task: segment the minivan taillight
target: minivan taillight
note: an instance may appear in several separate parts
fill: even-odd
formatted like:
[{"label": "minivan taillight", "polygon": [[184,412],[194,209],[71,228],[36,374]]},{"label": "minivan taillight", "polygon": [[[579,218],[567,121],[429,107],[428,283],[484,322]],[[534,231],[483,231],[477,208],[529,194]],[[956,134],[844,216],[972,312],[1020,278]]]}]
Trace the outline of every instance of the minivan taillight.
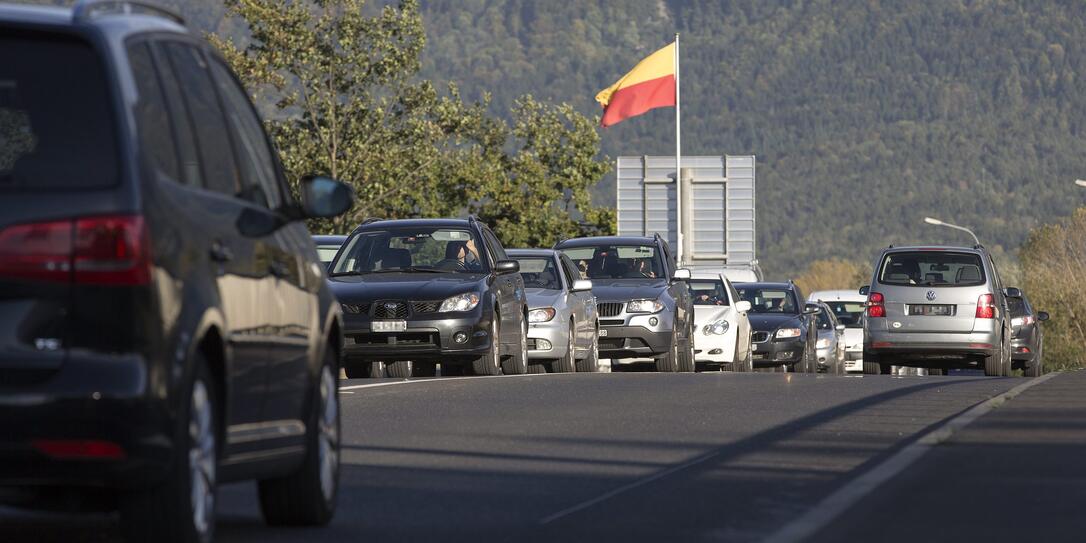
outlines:
[{"label": "minivan taillight", "polygon": [[867,306],[867,316],[870,318],[884,318],[886,315],[884,301],[884,297],[881,293],[875,292],[871,292],[868,297]]},{"label": "minivan taillight", "polygon": [[135,215],[116,215],[14,225],[0,230],[0,277],[81,284],[106,285],[143,285],[149,283],[151,267],[149,237],[143,217]]},{"label": "minivan taillight", "polygon": [[989,293],[980,296],[977,303],[975,318],[982,319],[992,319],[995,317],[994,296]]}]

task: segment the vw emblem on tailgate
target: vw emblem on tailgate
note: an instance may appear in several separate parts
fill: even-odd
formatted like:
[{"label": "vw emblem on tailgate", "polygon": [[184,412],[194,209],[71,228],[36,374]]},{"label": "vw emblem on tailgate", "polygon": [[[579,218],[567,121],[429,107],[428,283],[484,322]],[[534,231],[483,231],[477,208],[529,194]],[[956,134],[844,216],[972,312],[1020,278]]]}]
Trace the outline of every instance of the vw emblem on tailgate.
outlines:
[{"label": "vw emblem on tailgate", "polygon": [[929,301],[933,301],[936,299],[937,295],[935,291],[933,290],[929,290],[926,294],[926,299]]}]

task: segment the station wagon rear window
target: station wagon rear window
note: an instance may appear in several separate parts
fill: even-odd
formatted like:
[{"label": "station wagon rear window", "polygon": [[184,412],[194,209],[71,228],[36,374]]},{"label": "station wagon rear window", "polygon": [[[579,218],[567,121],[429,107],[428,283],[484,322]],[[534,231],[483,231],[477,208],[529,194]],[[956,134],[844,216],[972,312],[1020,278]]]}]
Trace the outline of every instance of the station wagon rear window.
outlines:
[{"label": "station wagon rear window", "polygon": [[881,284],[908,286],[973,286],[986,284],[983,264],[980,255],[973,253],[965,253],[945,251],[911,251],[888,253],[881,264],[878,279]]},{"label": "station wagon rear window", "polygon": [[110,94],[103,63],[90,44],[69,37],[4,29],[0,33],[0,191],[13,190],[28,191],[97,188],[115,185],[118,179],[118,157]]}]

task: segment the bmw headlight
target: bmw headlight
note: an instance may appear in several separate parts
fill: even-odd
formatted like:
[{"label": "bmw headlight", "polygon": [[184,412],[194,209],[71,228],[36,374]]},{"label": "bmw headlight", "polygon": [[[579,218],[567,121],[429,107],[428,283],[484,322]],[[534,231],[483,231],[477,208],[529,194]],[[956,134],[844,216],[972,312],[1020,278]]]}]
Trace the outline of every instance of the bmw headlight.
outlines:
[{"label": "bmw headlight", "polygon": [[547,308],[531,309],[528,314],[528,319],[530,323],[534,323],[547,322],[553,319],[556,313],[555,309],[551,307],[545,307]]},{"label": "bmw headlight", "polygon": [[816,343],[816,348],[821,349],[828,348],[830,345],[830,340],[827,338],[821,338],[823,339],[818,339]]},{"label": "bmw headlight", "polygon": [[465,293],[448,298],[443,301],[438,312],[461,312],[473,310],[478,304],[481,299],[477,293]]},{"label": "bmw headlight", "polygon": [[703,334],[708,335],[722,335],[727,333],[730,328],[730,323],[724,319],[708,324],[703,327]]},{"label": "bmw headlight", "polygon": [[801,336],[801,329],[797,328],[782,328],[776,331],[775,337],[778,339],[793,338]]},{"label": "bmw headlight", "polygon": [[658,313],[664,309],[664,305],[658,301],[654,300],[635,300],[627,303],[627,313]]}]

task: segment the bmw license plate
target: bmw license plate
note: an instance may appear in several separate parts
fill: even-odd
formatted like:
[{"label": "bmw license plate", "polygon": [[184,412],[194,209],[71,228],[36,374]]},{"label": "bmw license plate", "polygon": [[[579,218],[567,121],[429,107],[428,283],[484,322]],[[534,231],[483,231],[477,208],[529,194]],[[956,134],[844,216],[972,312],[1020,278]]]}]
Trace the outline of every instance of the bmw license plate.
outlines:
[{"label": "bmw license plate", "polygon": [[371,331],[376,332],[401,332],[407,330],[407,324],[405,320],[389,320],[385,321],[371,321]]}]

